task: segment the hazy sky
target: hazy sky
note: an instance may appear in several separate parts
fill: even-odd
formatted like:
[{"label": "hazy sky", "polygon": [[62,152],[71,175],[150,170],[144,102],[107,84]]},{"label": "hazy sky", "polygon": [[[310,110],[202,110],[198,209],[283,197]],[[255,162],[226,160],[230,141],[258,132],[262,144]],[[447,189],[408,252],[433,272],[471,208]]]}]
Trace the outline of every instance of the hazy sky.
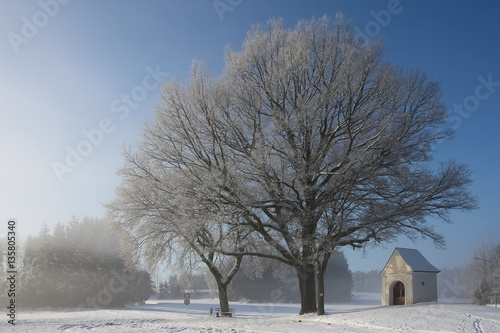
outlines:
[{"label": "hazy sky", "polygon": [[385,59],[399,66],[422,69],[442,85],[443,100],[450,111],[449,125],[457,129],[454,140],[436,145],[435,160],[455,159],[469,164],[475,182],[471,190],[478,196],[480,209],[470,213],[454,213],[452,225],[434,221],[447,240],[447,250],[436,250],[429,240],[413,243],[405,239],[373,249],[368,248],[365,258],[360,251],[345,250],[352,270],[382,269],[395,246],[418,248],[438,268],[450,267],[471,259],[475,248],[482,242],[498,242],[500,233],[499,171],[500,75],[500,1],[413,1],[409,0],[359,1],[222,0],[193,1],[57,0],[24,1],[0,0],[0,235],[6,232],[8,219],[16,217],[21,237],[38,233],[44,221],[51,227],[58,221],[67,222],[74,216],[100,217],[104,215],[103,203],[111,200],[119,180],[115,173],[122,164],[121,147],[134,144],[140,139],[143,123],[153,117],[155,105],[159,103],[160,83],[176,78],[184,82],[188,79],[192,60],[197,58],[209,65],[216,76],[223,70],[225,46],[238,50],[252,24],[265,23],[269,18],[282,17],[287,26],[294,26],[298,20],[343,12],[364,39],[382,38],[385,43]]}]

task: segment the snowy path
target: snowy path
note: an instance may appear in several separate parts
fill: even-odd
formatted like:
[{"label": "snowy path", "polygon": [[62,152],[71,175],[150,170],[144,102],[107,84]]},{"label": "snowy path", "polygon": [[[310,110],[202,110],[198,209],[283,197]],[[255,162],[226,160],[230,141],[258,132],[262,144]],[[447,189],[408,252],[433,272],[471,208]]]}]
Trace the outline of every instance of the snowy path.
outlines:
[{"label": "snowy path", "polygon": [[316,332],[445,332],[500,333],[500,309],[464,304],[423,303],[410,306],[380,307],[378,301],[370,299],[346,304],[325,306],[329,315],[324,316],[308,315],[302,316],[296,315],[300,307],[296,304],[256,304],[232,303],[236,310],[235,318],[217,318],[208,316],[208,308],[218,306],[215,300],[194,300],[189,307],[189,314],[186,314],[186,308],[181,301],[162,301],[150,302],[144,306],[121,310],[96,310],[57,312],[53,311],[20,312],[14,328],[5,321],[0,323],[0,332],[137,332],[232,333]]}]

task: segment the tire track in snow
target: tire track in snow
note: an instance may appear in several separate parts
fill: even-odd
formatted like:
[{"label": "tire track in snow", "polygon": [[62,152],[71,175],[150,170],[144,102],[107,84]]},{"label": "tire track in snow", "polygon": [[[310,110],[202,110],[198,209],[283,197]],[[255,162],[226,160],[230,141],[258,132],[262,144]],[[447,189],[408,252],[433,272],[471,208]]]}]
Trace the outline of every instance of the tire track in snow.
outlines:
[{"label": "tire track in snow", "polygon": [[474,317],[470,314],[465,313],[466,317],[460,323],[458,329],[459,332],[466,332],[470,331],[470,330],[471,325],[474,329],[476,333],[485,333],[482,329],[481,323],[481,319],[477,317]]},{"label": "tire track in snow", "polygon": [[466,332],[468,328],[471,317],[471,315],[469,314],[464,314],[466,315],[465,319],[463,319],[460,323],[458,327],[458,332]]},{"label": "tire track in snow", "polygon": [[58,327],[56,330],[66,332],[83,332],[104,330],[104,331],[108,332],[107,328],[112,328],[114,333],[115,330],[123,330],[138,329],[142,331],[153,331],[175,333],[187,332],[208,333],[246,333],[246,330],[231,328],[223,328],[194,326],[170,324],[166,323],[164,320],[156,319],[149,320],[145,319],[140,321],[132,320],[124,320],[119,323],[116,323],[108,321],[99,321],[88,323],[83,322],[78,324],[66,324]]},{"label": "tire track in snow", "polygon": [[476,333],[484,333],[481,327],[481,320],[479,318],[475,318],[477,319],[473,322],[473,326],[474,328]]},{"label": "tire track in snow", "polygon": [[103,324],[68,324],[58,327],[57,330],[64,331],[77,329],[80,330],[93,330],[105,326],[103,327],[110,326],[120,326],[121,324],[114,323],[110,322],[107,322]]}]

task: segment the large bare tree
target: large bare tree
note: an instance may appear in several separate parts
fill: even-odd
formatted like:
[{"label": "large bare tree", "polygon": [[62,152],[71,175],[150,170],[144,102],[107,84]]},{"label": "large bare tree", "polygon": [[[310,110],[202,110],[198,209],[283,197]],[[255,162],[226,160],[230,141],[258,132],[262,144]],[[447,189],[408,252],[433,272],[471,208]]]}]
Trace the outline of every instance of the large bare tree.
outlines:
[{"label": "large bare tree", "polygon": [[[157,110],[155,120],[146,128],[144,140],[137,149],[155,166],[146,171],[155,175],[156,180],[146,180],[145,190],[169,183],[169,173],[176,172],[179,187],[190,188],[193,193],[184,193],[183,202],[191,201],[212,211],[216,207],[233,215],[217,222],[220,228],[240,235],[231,247],[226,245],[215,250],[226,255],[251,255],[275,259],[292,266],[297,272],[301,295],[301,313],[324,312],[324,292],[323,277],[329,257],[336,248],[344,246],[361,247],[368,242],[390,241],[403,234],[411,238],[418,236],[428,237],[441,247],[444,243],[443,237],[434,231],[430,217],[449,221],[450,210],[469,210],[475,208],[476,200],[467,190],[470,180],[468,167],[453,161],[436,164],[431,161],[433,144],[451,136],[443,127],[447,112],[441,100],[439,85],[419,71],[403,71],[381,60],[381,43],[359,44],[351,28],[339,16],[333,25],[328,18],[301,22],[293,29],[286,29],[279,20],[270,21],[266,27],[256,27],[248,34],[241,51],[227,50],[225,72],[215,80],[199,62],[194,62],[191,82],[186,86],[174,82],[164,86],[162,106]],[[320,284],[316,298],[316,275]]]}]

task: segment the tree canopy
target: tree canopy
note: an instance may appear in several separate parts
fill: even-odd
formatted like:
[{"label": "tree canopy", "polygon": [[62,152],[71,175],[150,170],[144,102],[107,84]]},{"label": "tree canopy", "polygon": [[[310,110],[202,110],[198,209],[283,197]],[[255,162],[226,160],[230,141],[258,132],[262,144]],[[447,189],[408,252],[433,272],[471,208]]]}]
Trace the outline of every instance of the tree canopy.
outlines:
[{"label": "tree canopy", "polygon": [[[125,151],[124,178],[111,209],[130,233],[149,222],[148,227],[133,236],[147,249],[162,248],[168,240],[182,236],[185,244],[228,256],[250,255],[274,259],[293,267],[298,275],[302,306],[301,313],[317,311],[315,291],[317,269],[319,313],[323,313],[323,276],[330,257],[337,248],[344,246],[361,247],[370,242],[390,241],[401,235],[428,237],[439,246],[444,245],[444,237],[435,231],[429,217],[449,221],[450,210],[471,210],[477,203],[467,189],[471,181],[467,166],[453,161],[442,162],[436,169],[431,162],[434,144],[452,135],[443,125],[448,113],[441,100],[439,84],[420,71],[406,71],[383,61],[381,42],[359,43],[352,28],[338,15],[334,23],[326,17],[300,22],[290,30],[279,20],[270,20],[267,26],[256,26],[249,33],[240,51],[227,50],[225,71],[215,79],[201,62],[194,61],[189,85],[171,81],[162,88],[162,105],[156,111],[155,119],[146,126],[143,139],[136,148]],[[155,230],[162,230],[151,238]]]}]

